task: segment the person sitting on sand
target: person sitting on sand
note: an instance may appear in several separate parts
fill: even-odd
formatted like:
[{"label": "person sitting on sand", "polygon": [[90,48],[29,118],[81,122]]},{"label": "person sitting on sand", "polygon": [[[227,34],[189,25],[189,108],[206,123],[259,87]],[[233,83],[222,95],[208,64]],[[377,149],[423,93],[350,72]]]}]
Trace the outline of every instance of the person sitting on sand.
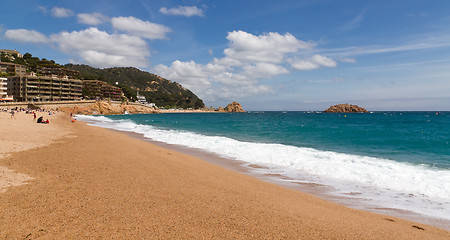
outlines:
[{"label": "person sitting on sand", "polygon": [[11,119],[14,119],[12,118],[16,119],[15,115],[15,111],[13,110],[11,110]]},{"label": "person sitting on sand", "polygon": [[37,123],[43,123],[43,117],[42,116],[37,119]]},{"label": "person sitting on sand", "polygon": [[42,123],[49,124],[49,120],[47,118],[45,122]]}]

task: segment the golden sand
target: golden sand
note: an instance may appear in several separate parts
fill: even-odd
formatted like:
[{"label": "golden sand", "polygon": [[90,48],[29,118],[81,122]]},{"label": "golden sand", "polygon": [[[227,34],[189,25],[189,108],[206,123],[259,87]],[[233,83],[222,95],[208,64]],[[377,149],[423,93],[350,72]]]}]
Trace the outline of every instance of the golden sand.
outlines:
[{"label": "golden sand", "polygon": [[16,114],[17,120],[8,119],[11,115],[0,113],[0,131],[4,134],[0,140],[0,153],[9,155],[0,159],[0,166],[32,178],[25,185],[10,187],[0,195],[0,239],[450,239],[450,232],[433,227],[396,218],[352,209],[322,200],[307,194],[258,180],[252,177],[228,170],[188,155],[154,145],[117,132],[90,126],[81,122],[71,123],[67,115],[62,113],[51,117],[49,125],[33,123],[32,115]]}]

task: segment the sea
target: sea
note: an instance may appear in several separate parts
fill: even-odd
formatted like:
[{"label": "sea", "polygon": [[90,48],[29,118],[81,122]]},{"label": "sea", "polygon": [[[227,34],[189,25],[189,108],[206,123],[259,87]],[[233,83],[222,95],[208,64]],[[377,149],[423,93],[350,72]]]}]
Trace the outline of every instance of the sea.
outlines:
[{"label": "sea", "polygon": [[243,113],[182,113],[136,114],[101,116],[78,115],[76,119],[88,122],[91,125],[137,134],[146,140],[181,149],[189,149],[206,153],[202,156],[216,157],[242,168],[247,173],[268,181],[311,193],[323,198],[351,207],[400,217],[436,226],[450,230],[450,112],[382,112],[360,113],[328,113],[314,112],[260,111]]}]

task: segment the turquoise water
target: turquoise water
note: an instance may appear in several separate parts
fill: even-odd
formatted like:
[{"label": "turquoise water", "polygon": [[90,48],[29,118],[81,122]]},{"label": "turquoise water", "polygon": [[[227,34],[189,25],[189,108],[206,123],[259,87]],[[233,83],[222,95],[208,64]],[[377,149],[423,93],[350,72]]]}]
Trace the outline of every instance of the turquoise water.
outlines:
[{"label": "turquoise water", "polygon": [[236,114],[225,114],[209,113],[195,114],[189,113],[167,114],[108,116],[112,119],[129,119],[138,124],[147,124],[161,128],[189,131],[211,136],[222,136],[244,141],[270,143],[276,143],[301,147],[308,147],[323,150],[385,158],[397,161],[428,165],[446,169],[450,169],[450,112],[440,112],[438,116],[435,112],[379,112],[368,114],[353,113],[347,114],[291,112],[257,112],[259,113]]},{"label": "turquoise water", "polygon": [[231,161],[237,160],[250,170],[255,172],[274,173],[288,183],[313,183],[328,186],[330,195],[348,198],[353,198],[352,202],[358,201],[368,209],[398,209],[450,223],[450,112],[386,112],[338,114],[334,113],[284,112],[250,112],[246,113],[180,113],[101,116],[76,116],[94,125],[118,130],[138,133],[151,140],[196,149],[215,154]]}]

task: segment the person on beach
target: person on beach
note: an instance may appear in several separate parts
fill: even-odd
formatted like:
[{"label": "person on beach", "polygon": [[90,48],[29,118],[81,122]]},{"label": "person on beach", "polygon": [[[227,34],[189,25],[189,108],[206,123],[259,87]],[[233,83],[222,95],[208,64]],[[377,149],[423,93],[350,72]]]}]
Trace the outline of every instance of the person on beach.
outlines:
[{"label": "person on beach", "polygon": [[35,121],[37,116],[36,117],[36,113],[34,111],[34,116],[33,120]]},{"label": "person on beach", "polygon": [[37,123],[43,123],[43,117],[42,116],[37,119]]},{"label": "person on beach", "polygon": [[11,110],[11,119],[14,119],[12,118],[16,119],[15,115],[15,111],[13,110]]}]

